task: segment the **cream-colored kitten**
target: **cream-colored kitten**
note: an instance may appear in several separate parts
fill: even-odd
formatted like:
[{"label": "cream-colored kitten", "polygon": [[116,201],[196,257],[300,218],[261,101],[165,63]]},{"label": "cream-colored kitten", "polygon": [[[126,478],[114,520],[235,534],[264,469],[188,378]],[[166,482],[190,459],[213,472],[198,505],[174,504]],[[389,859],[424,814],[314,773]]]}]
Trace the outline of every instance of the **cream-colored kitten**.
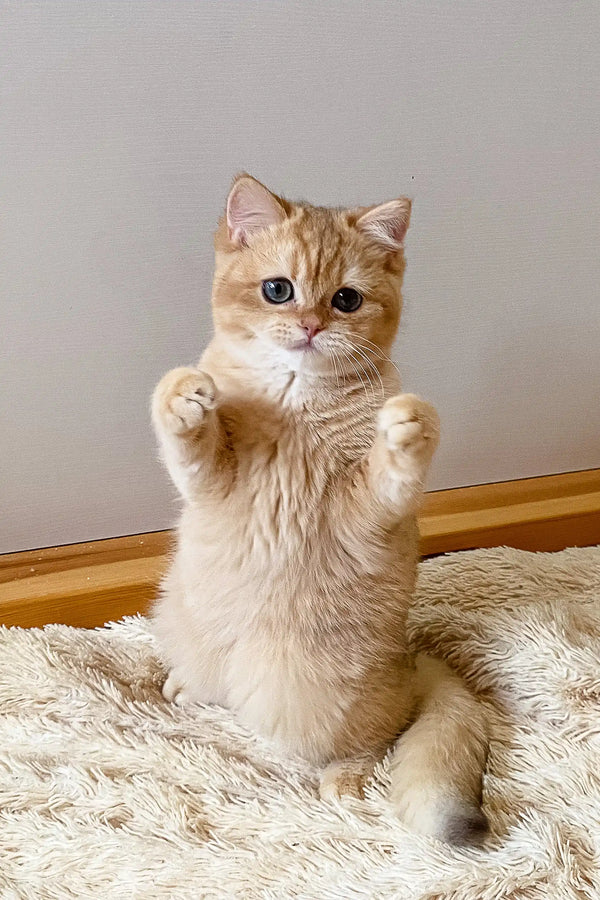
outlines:
[{"label": "cream-colored kitten", "polygon": [[406,616],[415,585],[418,539],[415,517],[438,436],[438,417],[432,406],[414,395],[399,393],[399,380],[389,354],[400,316],[404,241],[411,205],[405,198],[371,208],[329,209],[284,201],[246,174],[235,179],[215,241],[216,263],[213,296],[215,335],[197,367],[176,368],[163,377],[154,394],[152,413],[165,464],[184,501],[176,553],[154,611],[154,625],[170,670],[163,692],[168,701],[219,703],[234,709],[242,723],[276,740],[284,748],[324,767],[321,796],[359,793],[373,766],[394,742],[392,802],[412,829],[457,843],[481,840],[488,826],[479,806],[487,743],[482,707],[443,662],[413,655],[406,638]]}]

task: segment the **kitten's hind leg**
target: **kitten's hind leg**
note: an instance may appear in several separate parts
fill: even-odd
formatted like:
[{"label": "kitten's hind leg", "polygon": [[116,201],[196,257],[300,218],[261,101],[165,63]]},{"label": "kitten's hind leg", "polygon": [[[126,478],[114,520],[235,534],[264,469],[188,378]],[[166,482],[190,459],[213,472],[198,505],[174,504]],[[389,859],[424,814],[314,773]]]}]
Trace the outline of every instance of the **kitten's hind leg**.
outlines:
[{"label": "kitten's hind leg", "polygon": [[164,580],[161,593],[154,607],[152,615],[152,629],[162,650],[162,661],[168,673],[162,688],[163,697],[168,701],[181,706],[191,703],[226,705],[226,689],[224,675],[224,667],[227,655],[227,647],[216,640],[214,635],[206,628],[198,627],[189,604],[186,605],[185,598],[177,577],[177,572],[172,570]]},{"label": "kitten's hind leg", "polygon": [[334,761],[327,766],[321,775],[319,792],[321,799],[339,799],[342,795],[363,798],[365,786],[372,776],[374,767],[377,760],[370,756],[358,756]]}]

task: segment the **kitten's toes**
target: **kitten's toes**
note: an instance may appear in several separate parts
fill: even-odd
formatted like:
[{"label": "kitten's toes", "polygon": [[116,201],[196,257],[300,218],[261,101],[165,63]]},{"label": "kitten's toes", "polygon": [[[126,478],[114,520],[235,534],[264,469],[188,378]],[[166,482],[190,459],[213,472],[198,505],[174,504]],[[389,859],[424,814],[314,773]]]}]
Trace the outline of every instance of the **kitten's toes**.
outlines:
[{"label": "kitten's toes", "polygon": [[433,454],[439,439],[439,418],[435,409],[431,404],[412,394],[401,394],[389,399],[382,408],[379,414],[379,427],[388,448],[395,456],[400,458],[404,455],[429,457]]},{"label": "kitten's toes", "polygon": [[349,796],[362,799],[364,795],[364,788],[372,774],[373,764],[357,763],[353,760],[341,760],[332,763],[325,769],[321,776],[319,790],[321,799],[338,799],[343,796]]},{"label": "kitten's toes", "polygon": [[185,689],[185,683],[176,670],[171,670],[162,688],[162,694],[165,700],[180,706],[187,704],[189,701],[189,697]]},{"label": "kitten's toes", "polygon": [[174,434],[185,435],[197,431],[204,422],[209,411],[215,408],[218,402],[216,385],[210,375],[194,368],[183,367],[173,370],[165,375],[155,390],[153,401],[153,416],[155,424]]}]

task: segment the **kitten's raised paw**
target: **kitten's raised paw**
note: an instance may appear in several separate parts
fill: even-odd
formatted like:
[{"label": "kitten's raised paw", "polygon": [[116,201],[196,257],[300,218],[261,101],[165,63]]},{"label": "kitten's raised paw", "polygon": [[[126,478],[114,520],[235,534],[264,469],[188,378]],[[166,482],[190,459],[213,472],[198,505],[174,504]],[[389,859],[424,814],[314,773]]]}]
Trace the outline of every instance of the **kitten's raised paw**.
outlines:
[{"label": "kitten's raised paw", "polygon": [[379,426],[389,450],[401,459],[403,456],[420,457],[427,461],[431,459],[439,440],[439,418],[434,406],[413,394],[399,394],[389,399],[382,408],[379,414]]},{"label": "kitten's raised paw", "polygon": [[204,422],[208,413],[216,407],[218,401],[216,385],[209,374],[190,367],[181,367],[171,371],[162,378],[155,391],[153,399],[153,417],[156,424],[175,434],[188,435],[198,430]]}]

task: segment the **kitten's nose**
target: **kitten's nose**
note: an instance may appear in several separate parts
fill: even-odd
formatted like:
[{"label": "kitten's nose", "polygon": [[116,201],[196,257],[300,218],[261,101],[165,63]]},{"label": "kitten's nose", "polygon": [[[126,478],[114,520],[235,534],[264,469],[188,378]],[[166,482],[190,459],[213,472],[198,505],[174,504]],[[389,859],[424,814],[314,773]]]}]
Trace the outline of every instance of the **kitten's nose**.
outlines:
[{"label": "kitten's nose", "polygon": [[311,316],[303,319],[300,324],[307,334],[308,340],[310,342],[314,336],[322,330],[322,325],[318,318]]}]

